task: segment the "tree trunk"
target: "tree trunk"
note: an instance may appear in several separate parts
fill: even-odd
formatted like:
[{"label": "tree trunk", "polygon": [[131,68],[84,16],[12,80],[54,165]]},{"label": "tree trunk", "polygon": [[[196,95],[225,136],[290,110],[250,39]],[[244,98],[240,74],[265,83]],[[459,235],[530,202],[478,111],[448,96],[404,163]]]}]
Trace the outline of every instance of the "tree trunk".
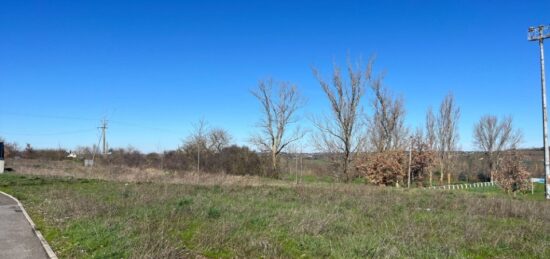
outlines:
[{"label": "tree trunk", "polygon": [[440,162],[440,184],[443,184],[444,174],[444,167],[442,162]]},{"label": "tree trunk", "polygon": [[489,159],[489,166],[490,178],[490,182],[493,182],[494,176],[494,166],[495,168],[493,161]]},{"label": "tree trunk", "polygon": [[272,153],[272,155],[271,160],[272,158],[271,165],[271,175],[274,176],[272,177],[277,176],[277,155],[274,153]]},{"label": "tree trunk", "polygon": [[344,182],[348,182],[348,172],[349,174],[348,170],[348,166],[349,162],[347,158],[344,160],[343,169],[343,178]]}]

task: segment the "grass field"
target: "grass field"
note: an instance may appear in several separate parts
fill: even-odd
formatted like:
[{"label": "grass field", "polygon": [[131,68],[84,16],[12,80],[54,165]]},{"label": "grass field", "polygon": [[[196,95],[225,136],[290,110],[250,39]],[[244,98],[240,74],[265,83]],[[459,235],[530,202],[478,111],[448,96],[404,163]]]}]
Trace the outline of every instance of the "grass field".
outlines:
[{"label": "grass field", "polygon": [[420,257],[425,258],[458,257],[481,258],[492,257],[515,258],[519,257],[550,258],[550,203],[533,199],[531,195],[510,197],[492,189],[473,191],[450,191],[372,187],[359,184],[338,184],[326,183],[280,186],[202,185],[155,183],[129,183],[98,180],[4,174],[0,176],[0,189],[20,199],[60,258],[84,257],[99,258],[145,257],[154,258],[187,257],[300,257],[311,258],[324,257],[347,258],[382,257]]}]

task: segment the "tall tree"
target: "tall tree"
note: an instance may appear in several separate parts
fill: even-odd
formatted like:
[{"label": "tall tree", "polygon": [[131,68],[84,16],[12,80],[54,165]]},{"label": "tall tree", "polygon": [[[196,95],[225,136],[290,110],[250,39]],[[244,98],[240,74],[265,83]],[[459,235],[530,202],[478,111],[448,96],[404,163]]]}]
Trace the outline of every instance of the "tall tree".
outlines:
[{"label": "tall tree", "polygon": [[522,136],[521,132],[519,130],[515,130],[513,126],[513,120],[511,116],[505,117],[500,120],[495,115],[485,115],[474,125],[474,143],[478,148],[484,152],[489,169],[491,182],[492,182],[499,167],[499,163],[502,157],[503,150],[515,149],[517,145],[521,142]]},{"label": "tall tree", "polygon": [[303,137],[304,133],[297,126],[292,133],[288,133],[290,125],[296,123],[297,117],[295,112],[303,105],[304,101],[295,85],[284,82],[280,82],[276,83],[271,80],[259,81],[258,88],[251,92],[257,98],[261,105],[262,117],[257,126],[261,129],[260,133],[252,137],[251,142],[255,145],[262,151],[270,153],[270,170],[272,175],[276,174],[278,170],[278,162],[280,153],[291,143],[296,141]]},{"label": "tall tree", "polygon": [[[432,153],[436,150],[437,144],[437,137],[436,120],[435,116],[431,107],[429,107],[426,113],[426,118],[425,125],[426,131],[425,142],[427,150]],[[428,169],[429,173],[429,183],[431,187],[433,183],[433,168],[431,165]]]},{"label": "tall tree", "polygon": [[356,154],[364,145],[366,139],[365,135],[361,130],[361,122],[359,117],[362,111],[360,102],[365,92],[365,85],[372,80],[372,71],[373,59],[371,59],[365,69],[360,64],[355,67],[350,63],[348,63],[347,72],[348,79],[345,80],[339,67],[334,66],[331,83],[324,80],[317,69],[313,68],[313,73],[319,82],[329,102],[331,110],[330,115],[325,115],[321,118],[314,118],[313,123],[319,132],[315,136],[315,143],[320,151],[327,152],[336,156],[339,165],[341,169],[340,174],[345,181],[349,180],[350,166]]},{"label": "tall tree", "polygon": [[403,148],[407,141],[408,129],[405,127],[404,122],[406,112],[405,111],[403,98],[393,96],[388,89],[383,86],[382,81],[383,77],[379,77],[371,81],[370,86],[374,94],[374,97],[372,101],[373,115],[370,120],[369,135],[369,143],[373,146],[375,151],[382,152],[392,150],[397,150]]},{"label": "tall tree", "polygon": [[452,157],[452,152],[456,151],[459,138],[458,129],[458,122],[460,118],[460,110],[457,106],[453,94],[449,93],[442,102],[440,106],[439,113],[436,119],[437,139],[440,167],[440,182],[443,182],[443,177],[444,173],[447,173],[447,180],[450,185],[450,176],[449,167]]}]

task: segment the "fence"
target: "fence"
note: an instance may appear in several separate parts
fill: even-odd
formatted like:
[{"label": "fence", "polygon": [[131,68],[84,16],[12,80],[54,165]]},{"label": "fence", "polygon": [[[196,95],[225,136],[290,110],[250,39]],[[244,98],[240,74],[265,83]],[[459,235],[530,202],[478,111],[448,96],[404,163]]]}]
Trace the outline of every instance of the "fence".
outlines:
[{"label": "fence", "polygon": [[496,182],[479,182],[477,183],[460,184],[450,185],[437,186],[425,187],[428,189],[443,189],[448,190],[461,189],[480,188],[484,187],[497,186]]}]

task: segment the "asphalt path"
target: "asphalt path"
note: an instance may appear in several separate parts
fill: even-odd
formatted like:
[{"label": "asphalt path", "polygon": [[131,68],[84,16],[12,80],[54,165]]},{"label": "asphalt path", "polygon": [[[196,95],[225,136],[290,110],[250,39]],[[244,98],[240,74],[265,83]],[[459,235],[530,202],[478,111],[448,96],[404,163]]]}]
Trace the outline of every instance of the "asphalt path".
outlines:
[{"label": "asphalt path", "polygon": [[15,259],[22,258],[36,259],[48,258],[48,257],[39,239],[35,234],[30,224],[25,217],[17,202],[4,194],[0,193],[0,258],[11,258]]}]

